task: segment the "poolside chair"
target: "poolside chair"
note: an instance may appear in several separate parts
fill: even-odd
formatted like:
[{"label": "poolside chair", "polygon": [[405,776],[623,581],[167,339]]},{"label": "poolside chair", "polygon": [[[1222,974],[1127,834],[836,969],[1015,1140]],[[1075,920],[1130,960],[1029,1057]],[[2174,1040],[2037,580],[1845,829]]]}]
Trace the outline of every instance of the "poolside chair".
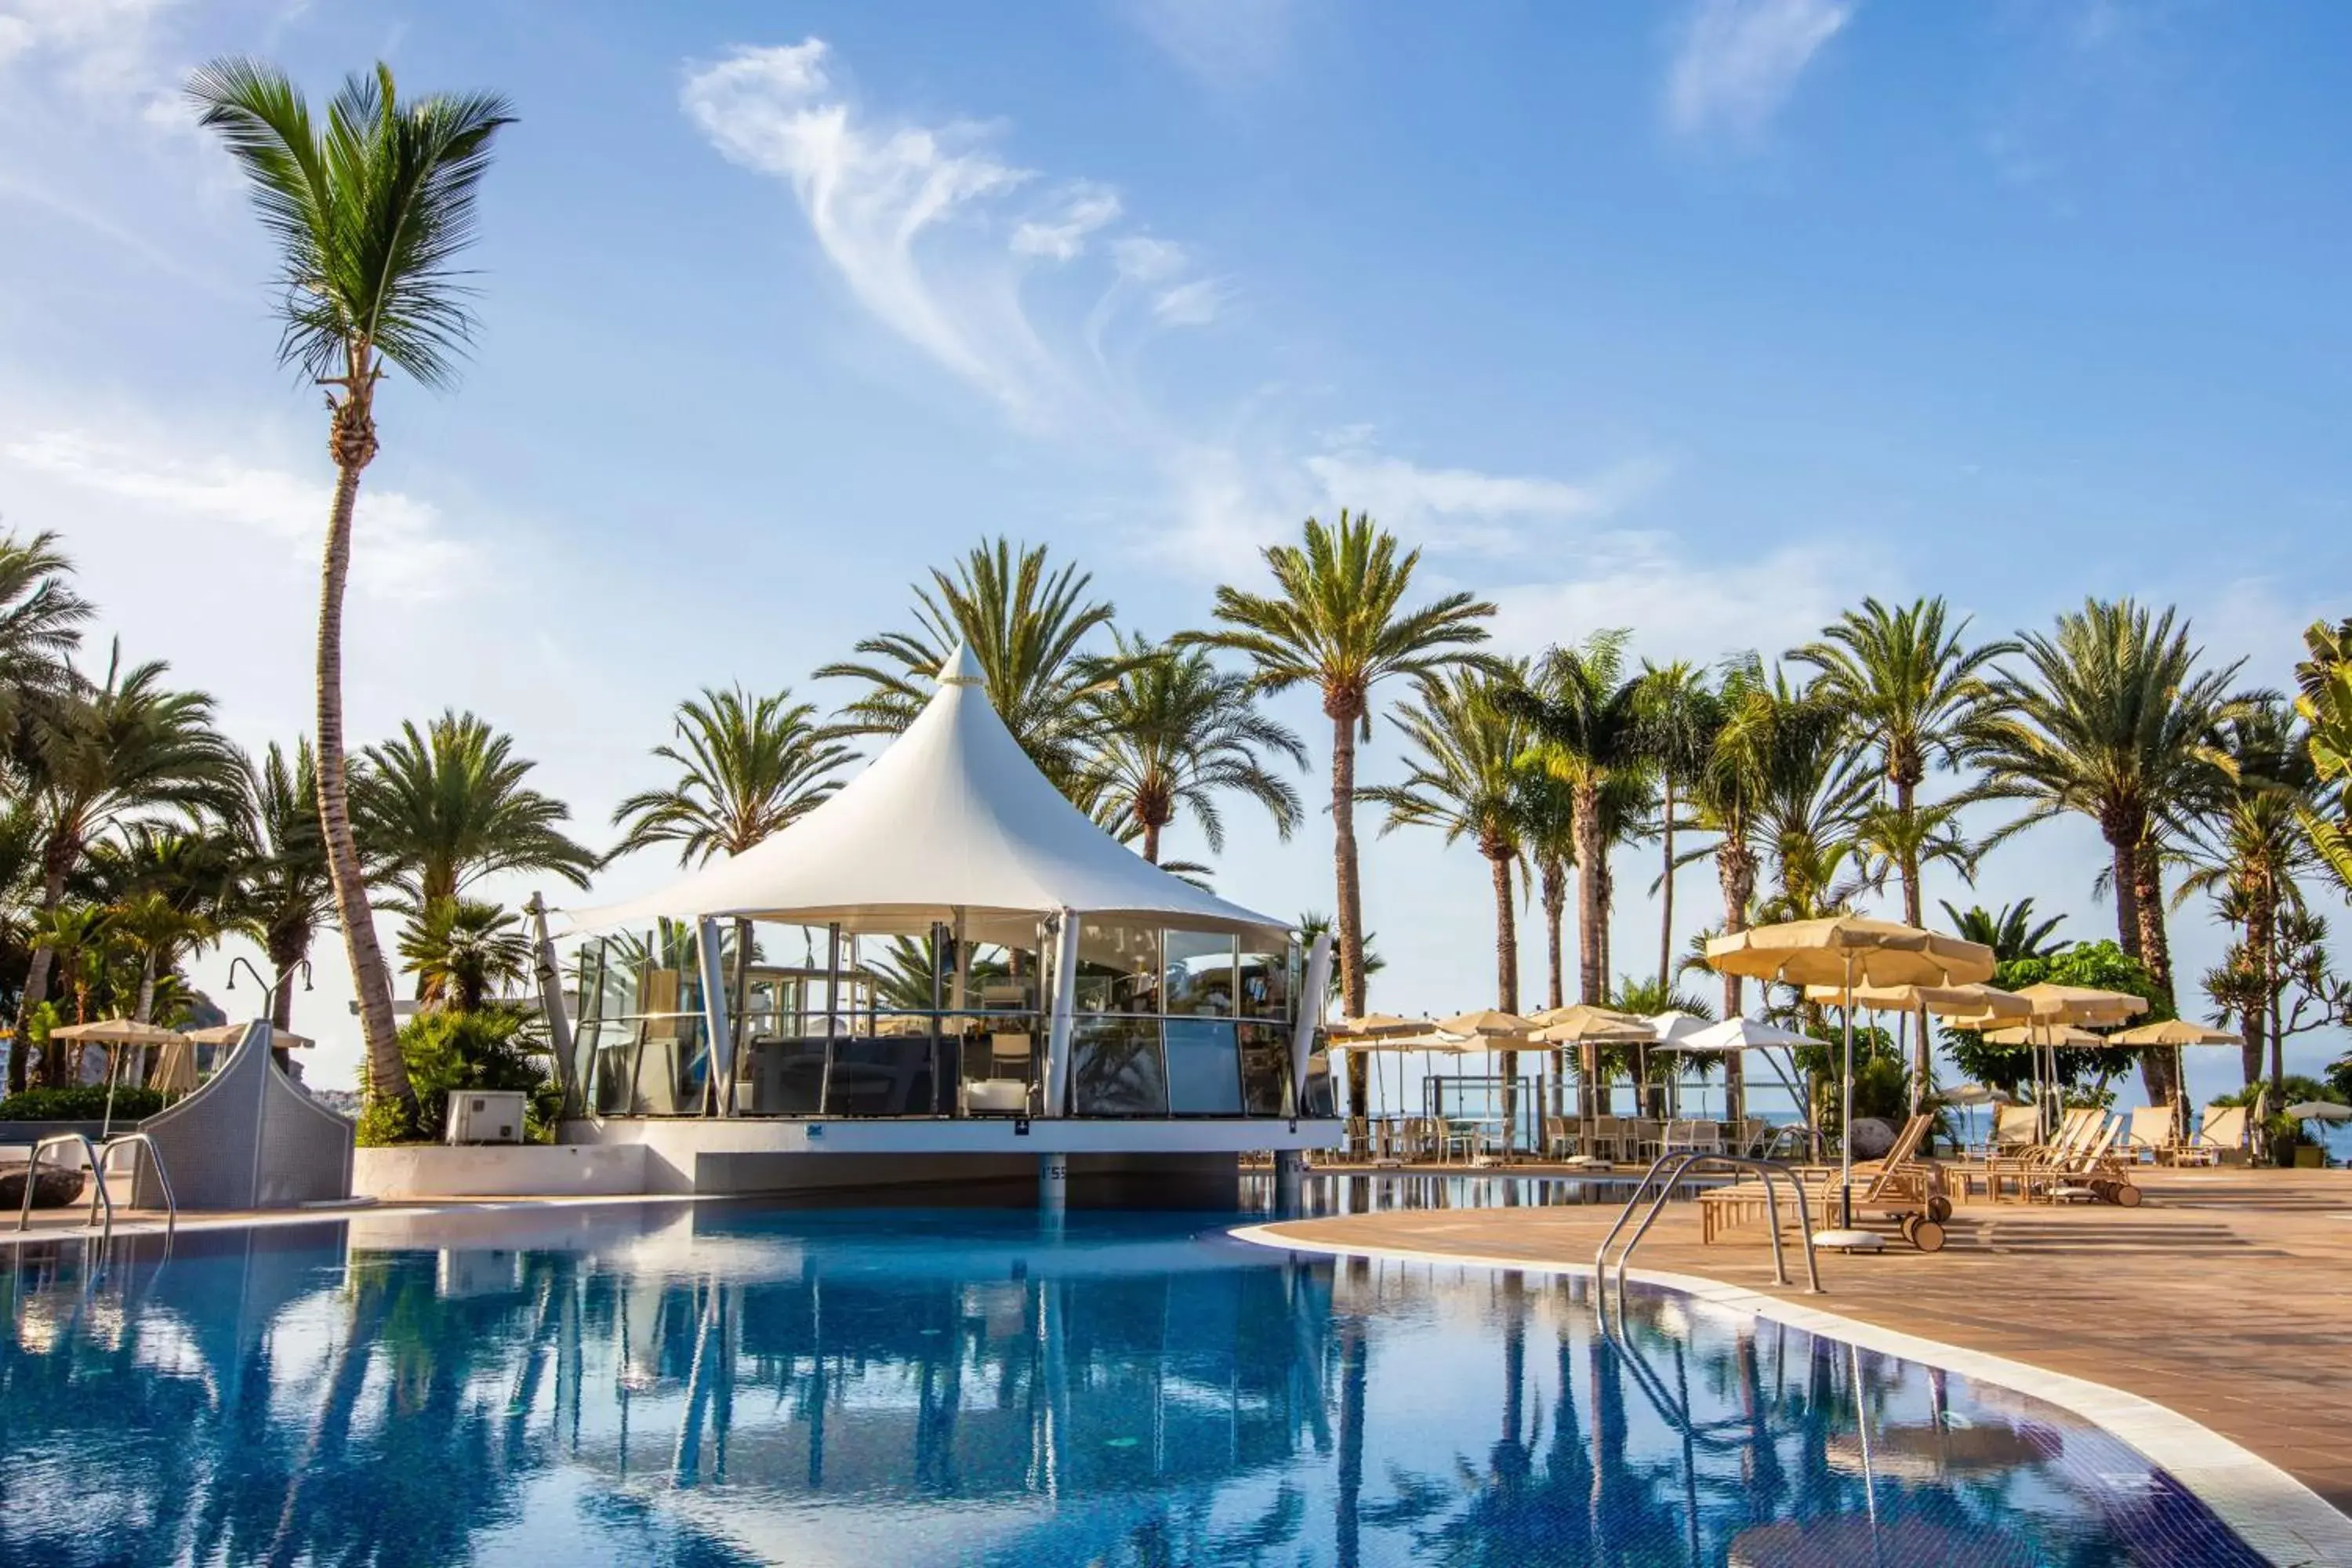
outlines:
[{"label": "poolside chair", "polygon": [[1713,1122],[1695,1120],[1670,1120],[1665,1123],[1661,1144],[1661,1152],[1688,1152],[1720,1153],[1724,1149],[1720,1125]]},{"label": "poolside chair", "polygon": [[2045,1180],[2029,1194],[2051,1202],[2095,1200],[2128,1207],[2139,1206],[2143,1195],[2130,1179],[2131,1154],[2122,1144],[2124,1121],[2100,1114],[2095,1134],[2085,1143],[2053,1166]]},{"label": "poolside chair", "polygon": [[2039,1141],[2040,1115],[2038,1108],[2032,1105],[1996,1106],[1993,1125],[1986,1143],[1971,1152],[1987,1158],[1996,1154],[2016,1154]]},{"label": "poolside chair", "polygon": [[2066,1110],[2057,1131],[2046,1142],[2031,1142],[2021,1148],[1989,1153],[1983,1164],[1990,1197],[2000,1202],[2013,1192],[2021,1201],[2029,1195],[2034,1184],[2079,1152],[2095,1134],[2106,1113],[2095,1107],[2077,1107]]},{"label": "poolside chair", "polygon": [[1341,1160],[1348,1163],[1366,1163],[1371,1156],[1370,1124],[1365,1117],[1350,1116],[1345,1119],[1343,1129],[1343,1144],[1340,1152]]},{"label": "poolside chair", "polygon": [[2167,1104],[2135,1108],[2130,1113],[2126,1144],[2129,1152],[2158,1163],[2172,1163],[2180,1152],[2183,1142],[2179,1134],[2178,1115],[2174,1106]]},{"label": "poolside chair", "polygon": [[2179,1163],[2218,1164],[2229,1156],[2244,1154],[2248,1120],[2244,1106],[2207,1107],[2198,1131],[2184,1147]]}]

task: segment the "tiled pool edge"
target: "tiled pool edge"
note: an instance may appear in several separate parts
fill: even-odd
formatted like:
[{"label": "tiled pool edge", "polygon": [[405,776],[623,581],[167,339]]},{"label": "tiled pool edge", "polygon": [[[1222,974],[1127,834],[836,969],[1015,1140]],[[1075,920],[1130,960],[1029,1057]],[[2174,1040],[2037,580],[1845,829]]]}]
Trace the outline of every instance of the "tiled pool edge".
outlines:
[{"label": "tiled pool edge", "polygon": [[[2160,1404],[2119,1389],[2004,1357],[1952,1345],[1698,1276],[1635,1268],[1625,1274],[1632,1281],[1670,1289],[1697,1300],[2024,1393],[2095,1423],[2169,1473],[2244,1542],[2283,1568],[2352,1562],[2352,1521],[2294,1476],[2229,1438]],[[1234,1227],[1227,1234],[1253,1245],[1300,1253],[1381,1258],[1543,1275],[1591,1277],[1591,1265],[1308,1239],[1287,1235],[1272,1223]]]}]

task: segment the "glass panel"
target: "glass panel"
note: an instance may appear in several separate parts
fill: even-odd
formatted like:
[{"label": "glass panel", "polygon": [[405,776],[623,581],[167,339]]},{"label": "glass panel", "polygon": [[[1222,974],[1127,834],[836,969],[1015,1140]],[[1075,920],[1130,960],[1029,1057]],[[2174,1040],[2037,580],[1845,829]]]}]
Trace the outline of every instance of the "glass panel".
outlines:
[{"label": "glass panel", "polygon": [[933,1038],[928,1034],[884,1033],[836,1036],[824,1113],[830,1115],[889,1117],[930,1115],[938,1077]]},{"label": "glass panel", "polygon": [[1079,1116],[1159,1116],[1167,1114],[1168,1100],[1158,1020],[1085,1016],[1072,1021],[1073,1075],[1072,1112]]},{"label": "glass panel", "polygon": [[1200,1016],[1225,1017],[1234,1016],[1235,939],[1229,934],[1169,930],[1164,934],[1167,988],[1166,1012],[1171,1016]]},{"label": "glass panel", "polygon": [[1083,920],[1081,929],[1076,1010],[1080,1013],[1138,1015],[1156,1015],[1160,1010],[1160,993],[1163,974],[1161,934],[1158,928]]},{"label": "glass panel", "polygon": [[1286,1029],[1266,1025],[1246,1024],[1240,1026],[1240,1055],[1244,1113],[1254,1116],[1280,1117],[1289,1113],[1291,1038]]},{"label": "glass panel", "polygon": [[1242,1110],[1241,1087],[1234,1024],[1218,1020],[1171,1018],[1164,1026],[1169,1107],[1174,1114],[1238,1116]]},{"label": "glass panel", "polygon": [[1296,987],[1296,944],[1286,951],[1251,948],[1245,943],[1239,961],[1240,1016],[1284,1021],[1291,1018],[1291,1002]]}]

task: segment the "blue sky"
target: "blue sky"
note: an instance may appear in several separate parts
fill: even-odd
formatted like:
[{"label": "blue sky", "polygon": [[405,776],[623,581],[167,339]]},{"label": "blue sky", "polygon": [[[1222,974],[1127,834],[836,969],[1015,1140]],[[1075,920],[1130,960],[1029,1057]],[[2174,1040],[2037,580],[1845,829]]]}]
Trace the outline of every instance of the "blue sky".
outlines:
[{"label": "blue sky", "polygon": [[[1200,620],[1216,582],[1256,576],[1255,551],[1310,512],[1361,506],[1426,551],[1426,583],[1487,594],[1511,651],[1624,625],[1655,658],[1785,648],[1863,595],[1947,594],[1989,634],[2040,624],[2090,592],[2178,602],[2214,656],[2282,684],[2305,623],[2345,612],[2346,458],[2347,19],[2334,6],[1715,0],[1605,6],[1342,5],[1337,0],[1074,0],[1063,5],[166,4],[159,0],[0,0],[0,520],[63,531],[125,645],[216,692],[240,741],[289,738],[305,724],[314,552],[328,474],[316,399],[273,365],[266,251],[232,174],[173,96],[187,66],[222,50],[269,54],[323,94],[344,69],[383,57],[409,91],[493,85],[520,113],[486,191],[479,354],[454,395],[393,388],[363,512],[352,616],[353,737],[457,704],[509,728],[595,837],[615,799],[647,782],[671,704],[703,683],[787,684],[902,615],[907,581],[987,532],[1044,542],[1088,566],[1126,622],[1159,635]],[[1366,872],[1389,1007],[1453,1011],[1491,994],[1484,868],[1412,832],[1379,841]],[[1991,858],[1975,896],[2070,911],[2069,935],[2112,931],[2088,828],[2044,828]],[[1330,903],[1323,824],[1286,847],[1238,814],[1220,890],[1279,912]],[[331,1081],[352,1062],[338,952],[307,1006]],[[1618,952],[1653,951],[1655,914],[1625,876]],[[2178,917],[2185,973],[2212,962],[2220,942],[2197,907]],[[617,893],[663,874],[649,859],[612,873]],[[1697,919],[1713,889],[1695,869],[1681,897]],[[1376,778],[1398,762],[1385,731],[1368,763]]]}]

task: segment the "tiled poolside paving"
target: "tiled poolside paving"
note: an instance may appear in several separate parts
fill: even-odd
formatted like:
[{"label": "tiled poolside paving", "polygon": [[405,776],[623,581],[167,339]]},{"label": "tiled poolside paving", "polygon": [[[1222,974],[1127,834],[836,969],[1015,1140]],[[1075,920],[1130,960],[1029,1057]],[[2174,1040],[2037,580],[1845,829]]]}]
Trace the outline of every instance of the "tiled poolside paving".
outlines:
[{"label": "tiled poolside paving", "polygon": [[[1877,1256],[1820,1255],[1825,1298],[1774,1287],[1760,1227],[1740,1241],[1702,1246],[1694,1205],[1673,1205],[1641,1247],[1635,1267],[1707,1278],[1969,1350],[1982,1352],[2137,1394],[2200,1422],[2294,1475],[2337,1508],[2352,1513],[2352,1172],[2147,1171],[2141,1207],[1970,1203],[1955,1213],[1946,1250],[1927,1256],[1896,1243]],[[1391,1210],[1270,1226],[1274,1235],[1321,1245],[1588,1265],[1618,1209],[1605,1205]]]}]

